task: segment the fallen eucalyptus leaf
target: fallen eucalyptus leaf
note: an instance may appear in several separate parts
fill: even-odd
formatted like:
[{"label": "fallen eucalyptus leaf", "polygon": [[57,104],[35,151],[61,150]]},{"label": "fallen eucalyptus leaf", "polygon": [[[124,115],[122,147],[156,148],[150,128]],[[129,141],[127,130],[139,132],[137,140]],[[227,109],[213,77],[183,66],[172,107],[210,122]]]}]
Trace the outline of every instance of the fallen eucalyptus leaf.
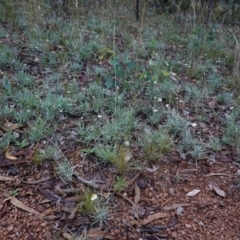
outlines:
[{"label": "fallen eucalyptus leaf", "polygon": [[169,214],[165,213],[155,213],[157,214],[149,215],[148,218],[143,221],[143,225],[147,225],[149,223],[153,221],[161,218],[165,218],[169,216]]},{"label": "fallen eucalyptus leaf", "polygon": [[116,239],[116,237],[110,234],[105,232],[98,228],[94,228],[94,229],[89,230],[87,234],[87,237],[90,238],[99,239],[99,240],[103,239],[107,239],[114,240]]},{"label": "fallen eucalyptus leaf", "polygon": [[39,212],[29,207],[14,197],[13,196],[9,196],[8,198],[4,200],[4,202],[10,200],[11,203],[15,206],[23,210],[36,215],[41,219],[43,218],[43,215]]},{"label": "fallen eucalyptus leaf", "polygon": [[197,195],[200,191],[201,190],[195,189],[186,194],[186,196],[192,197],[193,196]]},{"label": "fallen eucalyptus leaf", "polygon": [[14,156],[11,156],[9,152],[9,147],[6,151],[5,156],[7,159],[13,160],[17,160],[18,158]]},{"label": "fallen eucalyptus leaf", "polygon": [[0,175],[0,181],[14,181],[15,179],[11,177],[8,177]]},{"label": "fallen eucalyptus leaf", "polygon": [[135,192],[134,201],[137,205],[139,203],[140,199],[140,189],[138,184],[137,183],[136,181],[135,183]]},{"label": "fallen eucalyptus leaf", "polygon": [[66,233],[62,233],[62,236],[68,240],[74,240],[75,239],[74,236],[70,235],[71,234],[64,232]]},{"label": "fallen eucalyptus leaf", "polygon": [[213,185],[213,189],[217,195],[222,196],[220,197],[225,197],[226,195],[224,191]]}]

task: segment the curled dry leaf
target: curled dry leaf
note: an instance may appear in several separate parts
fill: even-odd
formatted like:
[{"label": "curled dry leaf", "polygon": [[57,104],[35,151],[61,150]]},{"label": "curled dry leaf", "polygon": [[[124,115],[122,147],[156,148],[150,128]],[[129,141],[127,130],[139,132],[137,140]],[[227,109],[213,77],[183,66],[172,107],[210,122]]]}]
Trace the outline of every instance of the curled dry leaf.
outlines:
[{"label": "curled dry leaf", "polygon": [[9,152],[9,148],[8,148],[5,153],[5,157],[8,159],[13,160],[17,160],[17,157],[13,156],[11,156]]},{"label": "curled dry leaf", "polygon": [[192,197],[193,196],[197,195],[200,191],[201,190],[195,189],[191,191],[186,194],[186,196]]}]

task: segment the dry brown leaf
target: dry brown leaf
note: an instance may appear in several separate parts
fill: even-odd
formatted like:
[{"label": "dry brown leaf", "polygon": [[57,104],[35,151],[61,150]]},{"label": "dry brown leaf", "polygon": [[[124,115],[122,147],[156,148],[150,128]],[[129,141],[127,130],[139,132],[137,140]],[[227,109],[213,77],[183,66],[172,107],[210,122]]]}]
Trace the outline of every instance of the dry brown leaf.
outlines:
[{"label": "dry brown leaf", "polygon": [[43,212],[41,214],[42,216],[46,216],[49,215],[49,214],[54,212],[55,210],[52,208],[48,208],[50,209],[47,209]]},{"label": "dry brown leaf", "polygon": [[69,219],[74,219],[76,213],[80,208],[82,203],[81,202],[77,204],[75,208],[72,209],[71,213],[68,218]]},{"label": "dry brown leaf", "polygon": [[64,232],[66,233],[62,233],[62,236],[69,240],[73,240],[76,238],[74,236],[70,235],[71,234]]},{"label": "dry brown leaf", "polygon": [[15,179],[16,178],[8,177],[0,175],[0,181],[14,181]]},{"label": "dry brown leaf", "polygon": [[141,173],[141,171],[139,171],[134,177],[126,182],[125,187],[128,187],[132,185],[132,183],[133,185],[136,180],[137,180]]},{"label": "dry brown leaf", "polygon": [[17,157],[13,156],[11,156],[9,152],[9,148],[8,148],[5,153],[5,158],[12,160],[17,160]]},{"label": "dry brown leaf", "polygon": [[78,202],[83,199],[83,196],[81,195],[74,195],[76,196],[69,197],[64,199],[65,202]]},{"label": "dry brown leaf", "polygon": [[12,131],[22,127],[25,125],[18,124],[14,124],[10,122],[6,121],[6,123],[2,126],[1,127],[2,130],[6,132],[8,131]]},{"label": "dry brown leaf", "polygon": [[74,174],[80,182],[82,182],[96,189],[99,189],[97,188],[101,187],[92,180],[87,180],[80,176],[79,173],[75,172],[74,173]]},{"label": "dry brown leaf", "polygon": [[139,219],[138,210],[138,206],[130,199],[126,197],[119,193],[114,193],[119,196],[120,196],[131,204],[132,204],[132,208],[131,213],[133,214],[135,218]]},{"label": "dry brown leaf", "polygon": [[137,205],[139,203],[140,199],[140,189],[138,184],[137,183],[136,181],[135,183],[135,192],[134,201]]},{"label": "dry brown leaf", "polygon": [[99,240],[104,238],[106,239],[115,240],[116,238],[116,237],[108,233],[106,233],[100,229],[98,228],[94,228],[96,229],[92,229],[88,231],[87,236],[87,237],[91,238],[95,238],[99,239]]},{"label": "dry brown leaf", "polygon": [[23,159],[21,160],[17,160],[13,161],[0,164],[0,167],[4,167],[18,164],[23,163],[28,163],[32,162],[28,160],[30,159]]},{"label": "dry brown leaf", "polygon": [[45,237],[46,235],[46,240],[51,240],[52,239],[51,232],[50,234],[49,230],[47,230],[46,234]]},{"label": "dry brown leaf", "polygon": [[200,191],[199,189],[195,189],[191,191],[186,194],[186,196],[192,197],[198,194]]},{"label": "dry brown leaf", "polygon": [[161,218],[165,218],[169,216],[169,214],[165,213],[155,213],[157,214],[149,215],[148,218],[143,221],[143,225],[147,225],[149,223],[153,221]]},{"label": "dry brown leaf", "polygon": [[231,177],[231,175],[230,174],[222,173],[210,173],[202,176],[205,176],[203,177],[216,176],[227,176]]},{"label": "dry brown leaf", "polygon": [[10,200],[11,204],[12,204],[17,207],[23,210],[33,214],[40,218],[41,220],[43,217],[43,215],[39,212],[29,207],[14,197],[13,196],[9,196],[8,198],[4,200],[4,202]]},{"label": "dry brown leaf", "polygon": [[44,177],[38,180],[28,181],[22,181],[23,183],[30,184],[36,184],[50,180],[52,177],[50,176],[46,177]]},{"label": "dry brown leaf", "polygon": [[226,195],[224,191],[213,185],[213,189],[217,194],[218,195],[222,197],[225,197]]}]

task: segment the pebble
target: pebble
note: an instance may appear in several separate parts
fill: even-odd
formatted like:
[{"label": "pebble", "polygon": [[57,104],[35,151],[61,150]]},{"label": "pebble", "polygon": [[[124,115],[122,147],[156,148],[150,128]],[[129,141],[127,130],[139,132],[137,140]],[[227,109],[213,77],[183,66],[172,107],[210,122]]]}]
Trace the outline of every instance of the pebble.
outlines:
[{"label": "pebble", "polygon": [[7,227],[7,231],[9,232],[13,230],[13,229],[14,228],[12,224],[11,226]]},{"label": "pebble", "polygon": [[186,228],[190,229],[191,228],[193,227],[189,224],[185,224]]},{"label": "pebble", "polygon": [[172,239],[177,239],[178,238],[176,233],[173,232],[170,234]]}]

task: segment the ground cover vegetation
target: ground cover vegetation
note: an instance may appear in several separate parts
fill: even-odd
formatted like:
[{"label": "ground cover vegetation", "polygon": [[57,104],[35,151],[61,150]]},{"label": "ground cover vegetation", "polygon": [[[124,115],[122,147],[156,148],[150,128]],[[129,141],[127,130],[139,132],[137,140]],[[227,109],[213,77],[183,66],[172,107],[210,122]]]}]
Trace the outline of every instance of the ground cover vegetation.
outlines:
[{"label": "ground cover vegetation", "polygon": [[[111,239],[115,236],[104,232],[111,221],[111,214],[114,208],[114,197],[118,197],[131,204],[131,200],[123,194],[146,169],[173,167],[177,159],[192,164],[196,169],[207,162],[211,165],[224,156],[227,162],[240,167],[240,107],[240,68],[239,25],[240,1],[214,1],[211,6],[204,1],[137,1],[138,7],[134,1],[34,1],[15,1],[9,0],[0,2],[0,134],[1,174],[21,178],[21,182],[51,176],[54,180],[54,188],[50,194],[46,187],[39,187],[42,195],[55,201],[60,205],[62,199],[69,204],[64,216],[59,213],[59,222],[54,231],[50,232],[52,239],[89,239],[93,236]],[[22,200],[23,194],[19,183],[5,189],[9,198]],[[231,179],[234,193],[240,190],[240,173]],[[169,178],[169,184],[176,185],[184,181],[184,177],[178,174]],[[65,219],[79,220],[70,225]],[[66,214],[70,214],[71,218],[66,218]]]}]

